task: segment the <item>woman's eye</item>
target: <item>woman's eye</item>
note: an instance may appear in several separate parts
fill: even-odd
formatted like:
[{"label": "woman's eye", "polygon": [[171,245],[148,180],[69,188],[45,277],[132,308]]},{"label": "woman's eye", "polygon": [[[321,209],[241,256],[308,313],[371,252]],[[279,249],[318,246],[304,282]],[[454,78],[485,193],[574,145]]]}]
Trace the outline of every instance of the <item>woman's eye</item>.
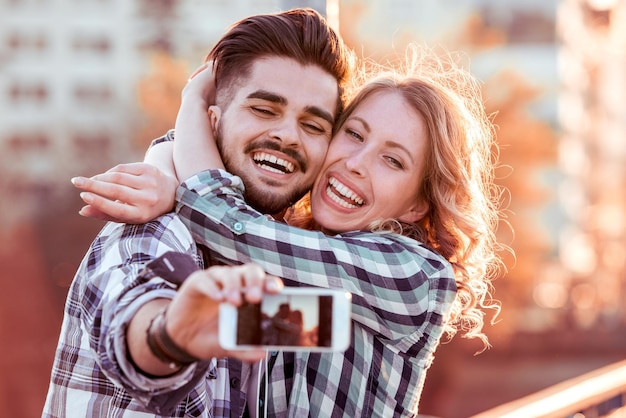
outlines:
[{"label": "woman's eye", "polygon": [[384,158],[393,166],[397,168],[402,169],[403,167],[402,163],[398,160],[392,157],[388,157],[390,156]]},{"label": "woman's eye", "polygon": [[362,142],[363,141],[363,137],[357,132],[351,129],[346,129],[346,133],[350,136],[351,136],[360,142]]}]

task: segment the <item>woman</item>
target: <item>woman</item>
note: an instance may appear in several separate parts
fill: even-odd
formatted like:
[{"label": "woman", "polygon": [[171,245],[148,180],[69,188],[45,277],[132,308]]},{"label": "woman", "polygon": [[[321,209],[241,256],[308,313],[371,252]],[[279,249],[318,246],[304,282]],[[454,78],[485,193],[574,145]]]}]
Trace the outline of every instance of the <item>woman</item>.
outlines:
[{"label": "woman", "polygon": [[[497,271],[494,231],[497,220],[497,190],[493,183],[493,138],[491,124],[485,115],[474,79],[450,62],[418,54],[416,49],[402,72],[381,73],[363,85],[351,100],[339,120],[322,169],[308,197],[296,205],[286,216],[289,225],[267,218],[244,203],[242,182],[224,171],[216,155],[199,155],[198,144],[207,139],[195,132],[194,117],[178,114],[174,159],[179,177],[186,179],[177,192],[177,211],[198,242],[208,247],[212,256],[228,264],[254,261],[270,274],[282,277],[286,286],[312,286],[344,289],[352,292],[352,342],[346,353],[278,353],[268,377],[269,416],[415,416],[426,373],[442,335],[452,336],[458,329],[489,344],[482,330],[485,308],[499,309],[489,298],[490,280]],[[185,89],[182,101],[198,99],[208,84],[200,78]],[[210,108],[212,133],[219,131],[220,109]],[[192,165],[184,164],[192,153]]]}]

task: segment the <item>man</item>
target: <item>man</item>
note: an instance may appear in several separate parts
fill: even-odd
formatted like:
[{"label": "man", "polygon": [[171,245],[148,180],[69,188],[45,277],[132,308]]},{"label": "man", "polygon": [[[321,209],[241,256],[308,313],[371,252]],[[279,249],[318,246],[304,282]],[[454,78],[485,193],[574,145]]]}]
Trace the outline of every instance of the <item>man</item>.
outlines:
[{"label": "man", "polygon": [[[182,281],[196,268],[205,266],[202,255],[190,234],[174,213],[170,213],[144,225],[108,224],[95,239],[78,271],[70,289],[43,417],[90,416],[244,416],[250,370],[248,364],[216,357],[232,354],[221,351],[214,337],[215,326],[206,314],[208,293],[197,273],[178,288]],[[227,170],[241,177],[246,185],[248,203],[269,214],[280,212],[309,189],[323,161],[331,134],[333,121],[341,109],[341,85],[349,75],[349,54],[338,37],[315,11],[298,9],[278,14],[252,16],[237,23],[222,37],[207,58],[214,61],[217,103],[226,110],[221,122],[219,145]],[[171,251],[194,256],[196,266],[172,255]],[[236,272],[239,277],[258,277],[245,268]],[[239,354],[241,359],[258,359],[258,353]],[[174,139],[171,132],[164,139]]]}]

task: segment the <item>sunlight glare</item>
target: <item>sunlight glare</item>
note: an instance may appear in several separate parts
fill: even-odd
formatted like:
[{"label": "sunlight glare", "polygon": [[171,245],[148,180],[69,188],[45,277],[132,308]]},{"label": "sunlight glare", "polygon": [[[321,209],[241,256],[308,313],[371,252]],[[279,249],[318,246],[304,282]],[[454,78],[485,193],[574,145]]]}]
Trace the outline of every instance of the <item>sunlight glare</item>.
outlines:
[{"label": "sunlight glare", "polygon": [[564,285],[561,283],[540,283],[536,285],[533,293],[533,297],[538,306],[544,308],[555,309],[562,308],[567,301],[567,292]]},{"label": "sunlight glare", "polygon": [[572,272],[583,275],[587,275],[591,274],[595,271],[597,263],[596,255],[592,244],[593,240],[589,235],[581,231],[575,231],[571,229],[563,233],[561,239],[561,250],[560,255],[563,265]]}]

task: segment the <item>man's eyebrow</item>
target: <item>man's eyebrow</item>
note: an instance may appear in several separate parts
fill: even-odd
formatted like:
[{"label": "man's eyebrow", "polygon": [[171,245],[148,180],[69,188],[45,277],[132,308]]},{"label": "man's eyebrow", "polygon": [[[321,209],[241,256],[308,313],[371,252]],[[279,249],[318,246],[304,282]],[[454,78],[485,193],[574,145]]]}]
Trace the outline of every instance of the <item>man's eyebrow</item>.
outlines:
[{"label": "man's eyebrow", "polygon": [[248,99],[259,99],[269,101],[278,104],[283,105],[287,105],[287,99],[284,97],[268,91],[262,90],[256,90],[247,96]]},{"label": "man's eyebrow", "polygon": [[[259,99],[267,101],[281,105],[286,105],[288,102],[286,98],[280,95],[264,90],[256,90],[247,96],[248,99]],[[305,112],[326,120],[330,125],[334,124],[334,116],[330,113],[319,107],[315,106],[309,106],[305,108]]]},{"label": "man's eyebrow", "polygon": [[332,114],[316,106],[309,106],[304,110],[308,113],[321,118],[325,120],[330,124],[333,125],[334,123],[334,119],[335,119]]}]

